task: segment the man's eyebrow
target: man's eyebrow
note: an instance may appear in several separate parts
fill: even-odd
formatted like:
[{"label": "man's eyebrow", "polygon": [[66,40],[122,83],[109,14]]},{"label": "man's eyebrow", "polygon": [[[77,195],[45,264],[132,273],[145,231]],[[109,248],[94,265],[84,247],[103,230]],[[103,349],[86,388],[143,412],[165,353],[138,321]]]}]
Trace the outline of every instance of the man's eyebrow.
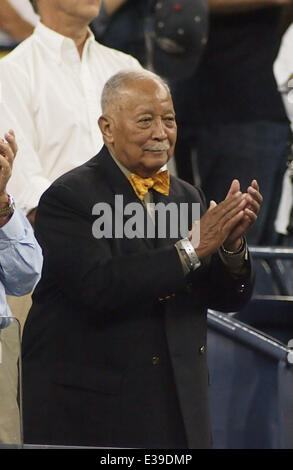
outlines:
[{"label": "man's eyebrow", "polygon": [[[143,108],[145,109],[138,110],[132,114],[135,116],[137,116],[147,114],[154,114],[154,112],[153,110],[148,108]],[[163,114],[171,114],[175,115],[175,111],[174,110],[170,108],[170,109],[163,111],[162,115]]]}]

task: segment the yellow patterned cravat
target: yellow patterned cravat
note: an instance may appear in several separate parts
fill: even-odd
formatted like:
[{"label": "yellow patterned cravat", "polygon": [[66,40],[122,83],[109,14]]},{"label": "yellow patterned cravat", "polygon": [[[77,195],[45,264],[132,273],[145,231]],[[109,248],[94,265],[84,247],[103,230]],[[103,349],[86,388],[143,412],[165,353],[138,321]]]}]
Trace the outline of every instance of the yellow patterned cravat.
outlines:
[{"label": "yellow patterned cravat", "polygon": [[144,178],[134,173],[130,173],[129,180],[136,194],[141,201],[144,197],[151,188],[167,196],[169,195],[170,178],[168,169],[164,171],[161,170],[152,177]]}]

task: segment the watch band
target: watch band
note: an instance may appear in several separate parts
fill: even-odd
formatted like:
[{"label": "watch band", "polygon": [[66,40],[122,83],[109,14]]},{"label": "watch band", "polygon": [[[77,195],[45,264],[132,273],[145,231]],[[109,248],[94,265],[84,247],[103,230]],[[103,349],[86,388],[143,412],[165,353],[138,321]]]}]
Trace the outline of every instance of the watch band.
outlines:
[{"label": "watch band", "polygon": [[200,267],[201,266],[201,262],[198,257],[196,253],[192,244],[188,238],[183,238],[185,239],[180,240],[180,249],[185,259],[190,270],[194,270]]},{"label": "watch band", "polygon": [[13,196],[8,195],[8,206],[2,209],[0,209],[0,217],[6,217],[13,214],[14,210],[15,210],[15,206],[14,201],[12,197]]}]

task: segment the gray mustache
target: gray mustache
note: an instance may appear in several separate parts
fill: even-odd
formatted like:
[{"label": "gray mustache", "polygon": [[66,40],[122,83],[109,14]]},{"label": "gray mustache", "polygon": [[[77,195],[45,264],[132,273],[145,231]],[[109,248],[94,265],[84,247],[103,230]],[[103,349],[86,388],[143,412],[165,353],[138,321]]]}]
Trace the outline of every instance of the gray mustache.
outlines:
[{"label": "gray mustache", "polygon": [[169,150],[170,146],[162,145],[159,146],[149,147],[144,150],[151,151],[165,151]]}]

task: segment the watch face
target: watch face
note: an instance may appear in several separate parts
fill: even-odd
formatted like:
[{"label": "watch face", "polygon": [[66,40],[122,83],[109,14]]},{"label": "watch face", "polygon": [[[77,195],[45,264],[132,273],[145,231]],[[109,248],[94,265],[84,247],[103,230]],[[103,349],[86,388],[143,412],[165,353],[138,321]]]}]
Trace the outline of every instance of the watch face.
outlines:
[{"label": "watch face", "polygon": [[12,196],[10,195],[8,195],[9,201],[9,206],[13,206],[14,209],[15,207],[15,202]]},{"label": "watch face", "polygon": [[8,207],[6,208],[8,209],[4,209],[0,211],[0,217],[4,217],[10,215],[14,212],[14,208],[11,206],[10,206]]},{"label": "watch face", "polygon": [[0,217],[7,217],[9,215],[13,214],[15,207],[14,201],[12,197],[9,194],[8,197],[8,206],[0,211]]}]

